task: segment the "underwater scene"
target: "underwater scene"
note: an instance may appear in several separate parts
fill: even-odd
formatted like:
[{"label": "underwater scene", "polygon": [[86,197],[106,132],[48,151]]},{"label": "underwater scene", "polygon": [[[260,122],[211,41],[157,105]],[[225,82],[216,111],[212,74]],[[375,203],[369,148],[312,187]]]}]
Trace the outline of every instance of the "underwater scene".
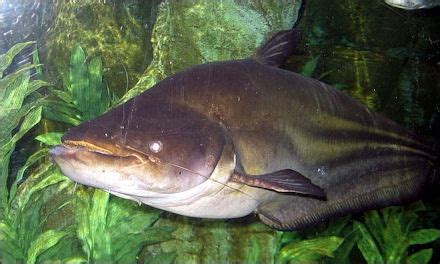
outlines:
[{"label": "underwater scene", "polygon": [[440,179],[439,175],[440,105],[440,0],[223,0],[219,1],[177,0],[0,0],[0,263],[440,263]]}]

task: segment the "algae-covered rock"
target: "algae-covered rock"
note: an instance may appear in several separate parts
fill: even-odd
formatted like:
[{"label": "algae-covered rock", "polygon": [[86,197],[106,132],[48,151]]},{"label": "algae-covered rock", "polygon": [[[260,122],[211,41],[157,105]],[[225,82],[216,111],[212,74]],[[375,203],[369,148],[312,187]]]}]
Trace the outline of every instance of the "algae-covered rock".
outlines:
[{"label": "algae-covered rock", "polygon": [[44,45],[42,49],[42,62],[46,64],[49,72],[57,78],[61,75],[64,80],[68,71],[70,54],[73,47],[78,44],[83,47],[89,57],[101,56],[105,67],[104,75],[107,84],[112,91],[122,94],[137,81],[139,76],[151,60],[151,51],[150,38],[152,26],[155,19],[155,9],[158,1],[125,1],[107,1],[90,0],[86,1],[62,1],[58,2],[54,11],[56,18],[51,26],[42,38]]},{"label": "algae-covered rock", "polygon": [[[324,76],[322,81],[340,87],[344,87],[344,91],[371,108],[383,112],[389,117],[402,124],[411,127],[429,126],[429,119],[439,102],[438,89],[438,73],[439,43],[431,40],[439,39],[440,35],[438,28],[438,16],[434,11],[414,12],[402,13],[386,6],[380,1],[362,1],[340,0],[325,4],[319,0],[310,0],[305,2],[306,14],[299,25],[304,34],[304,39],[308,46],[309,56],[305,60],[319,56],[318,68],[313,77],[318,78]],[[416,101],[425,102],[418,107]],[[421,122],[421,116],[425,116],[425,121]]]},{"label": "algae-covered rock", "polygon": [[220,2],[212,1],[166,1],[160,4],[157,19],[151,40],[153,44],[153,60],[140,80],[124,97],[124,101],[136,95],[150,87],[167,76],[191,66],[210,61],[218,61],[245,58],[253,54],[259,45],[272,33],[291,28],[295,24],[300,6],[301,0],[277,1],[266,1],[262,0],[248,1],[236,1],[229,0]]}]

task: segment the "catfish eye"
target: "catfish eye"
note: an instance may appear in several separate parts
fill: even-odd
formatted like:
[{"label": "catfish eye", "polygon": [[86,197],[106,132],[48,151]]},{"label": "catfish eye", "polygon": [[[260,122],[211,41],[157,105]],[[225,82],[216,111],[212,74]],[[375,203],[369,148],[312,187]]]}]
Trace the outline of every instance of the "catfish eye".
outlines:
[{"label": "catfish eye", "polygon": [[151,152],[156,153],[160,152],[162,150],[163,146],[162,142],[159,140],[154,140],[149,143],[149,148]]}]

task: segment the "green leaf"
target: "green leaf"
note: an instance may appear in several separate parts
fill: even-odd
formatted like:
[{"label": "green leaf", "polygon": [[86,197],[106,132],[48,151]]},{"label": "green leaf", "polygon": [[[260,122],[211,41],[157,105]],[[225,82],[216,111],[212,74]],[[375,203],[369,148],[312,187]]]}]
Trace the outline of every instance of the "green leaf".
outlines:
[{"label": "green leaf", "polygon": [[378,210],[373,210],[364,214],[365,224],[375,240],[376,242],[377,240],[378,244],[382,244],[384,243],[382,235],[384,234],[384,224],[381,219]]},{"label": "green leaf", "polygon": [[41,105],[43,100],[38,100],[27,104],[18,109],[14,109],[8,112],[9,113],[0,112],[0,120],[1,124],[0,128],[0,145],[4,145],[1,142],[6,142],[6,138],[12,138],[11,134],[22,121],[25,116],[33,109]]},{"label": "green leaf", "polygon": [[[4,120],[0,115],[0,120],[3,121],[2,126],[0,126],[0,136],[6,137],[7,141],[0,137],[0,153],[8,153],[12,151],[15,146],[16,142],[22,138],[32,127],[38,123],[41,118],[41,106],[36,106],[37,104],[30,104],[30,111],[28,107],[23,107],[19,110],[14,113],[10,118],[16,120],[12,120],[5,118]],[[20,122],[19,117],[26,113],[20,128],[16,134],[12,138],[8,132],[12,130],[16,127],[16,123]],[[25,112],[29,110],[28,114]],[[6,129],[3,127],[5,125]]]},{"label": "green leaf", "polygon": [[299,233],[297,232],[282,232],[281,234],[280,243],[284,245],[285,244],[292,242],[301,240],[301,237]]},{"label": "green leaf", "polygon": [[68,104],[72,104],[73,106],[73,99],[71,93],[64,91],[52,88],[49,88],[50,92],[54,95],[61,99],[62,100],[66,103]]},{"label": "green leaf", "polygon": [[354,228],[358,234],[358,238],[357,245],[363,256],[367,262],[368,263],[384,263],[384,261],[379,249],[374,240],[372,236],[365,226],[361,223],[356,221],[354,221]]},{"label": "green leaf", "polygon": [[386,263],[398,263],[402,262],[404,256],[408,246],[407,241],[408,230],[411,224],[407,225],[403,219],[405,218],[403,212],[401,208],[397,209],[396,209],[388,221],[382,235],[383,237],[383,246],[379,241],[379,245],[382,245]]},{"label": "green leaf", "polygon": [[357,237],[355,232],[350,232],[344,236],[344,240],[343,242],[338,248],[335,252],[335,259],[334,263],[350,263],[350,255],[357,242]]},{"label": "green leaf", "polygon": [[63,260],[63,263],[70,264],[87,263],[89,263],[89,261],[86,261],[88,260],[82,257],[74,257],[72,258],[71,258]]},{"label": "green leaf", "polygon": [[337,84],[333,84],[332,87],[339,90],[344,90],[350,87],[348,86],[350,85],[339,83],[335,83]]},{"label": "green leaf", "polygon": [[317,56],[306,63],[303,68],[301,72],[303,76],[311,77],[315,71],[317,67],[320,56]]},{"label": "green leaf", "polygon": [[440,230],[436,229],[422,229],[420,230],[414,231],[409,234],[409,243],[410,245],[421,244],[426,244],[434,241],[440,238]]},{"label": "green leaf", "polygon": [[27,96],[36,91],[42,87],[47,86],[51,85],[50,84],[44,81],[40,80],[34,80],[29,83],[26,93],[26,97]]},{"label": "green leaf", "polygon": [[39,56],[38,50],[36,47],[32,54],[32,58],[33,64],[37,65],[39,66],[35,67],[36,74],[36,78],[39,79],[43,79],[43,70],[41,66]]},{"label": "green leaf", "polygon": [[0,106],[2,107],[2,111],[8,112],[12,109],[18,109],[22,106],[28,87],[30,77],[28,71],[24,71],[19,74],[10,75],[3,79],[0,85],[0,89],[4,90],[1,96]]},{"label": "green leaf", "polygon": [[85,262],[81,249],[78,246],[78,241],[75,233],[75,229],[73,225],[70,226],[61,230],[68,234],[55,245],[39,255],[38,260],[39,263],[66,263],[70,261],[78,263]]},{"label": "green leaf", "polygon": [[62,144],[61,141],[61,137],[62,137],[64,133],[62,132],[49,132],[45,134],[38,135],[35,139],[41,142],[46,145],[51,146],[59,145]]},{"label": "green leaf", "polygon": [[428,263],[432,257],[433,251],[432,249],[423,249],[413,254],[408,257],[406,263],[409,264],[421,264]]},{"label": "green leaf", "polygon": [[44,113],[44,117],[50,120],[51,120],[67,124],[75,126],[81,124],[81,120],[80,120],[73,116],[68,114],[63,113],[59,113],[51,111],[49,110],[51,109],[45,109]]},{"label": "green leaf", "polygon": [[4,54],[0,54],[0,78],[4,77],[3,76],[4,71],[9,67],[13,60],[15,56],[28,46],[35,43],[34,41],[30,41],[32,42],[28,42],[20,43],[16,44]]},{"label": "green leaf", "polygon": [[343,242],[343,238],[332,236],[328,237],[323,237],[295,242],[289,244],[282,248],[279,254],[279,257],[281,260],[297,262],[308,262],[317,260],[324,256],[333,257],[333,253],[339,246]]},{"label": "green leaf", "polygon": [[153,257],[149,259],[148,258],[148,263],[151,264],[170,264],[175,263],[175,260],[177,256],[177,254],[173,252],[168,253],[168,252],[166,253],[162,253],[158,254]]},{"label": "green leaf", "polygon": [[[29,77],[29,70],[36,67],[36,65],[26,64],[14,72],[6,76],[0,80],[0,107],[7,108],[12,108],[14,107],[6,105],[11,102],[11,99],[4,99],[7,97],[14,99],[16,101],[22,100],[26,96],[25,92],[21,93],[17,93],[13,90],[16,90],[19,84],[23,79],[23,77]],[[15,94],[19,97],[15,98],[11,97],[11,93]],[[22,88],[28,89],[24,85]]]},{"label": "green leaf", "polygon": [[17,133],[13,136],[12,141],[15,143],[24,136],[25,132],[26,133],[32,128],[41,120],[42,109],[41,105],[37,107],[33,108],[25,117]]},{"label": "green leaf", "polygon": [[79,125],[81,122],[81,113],[77,110],[75,105],[71,104],[67,104],[67,103],[56,100],[46,99],[44,102],[44,117],[51,120],[65,123],[73,125]]},{"label": "green leaf", "polygon": [[84,251],[90,259],[97,261],[109,261],[111,258],[111,250],[112,244],[110,240],[110,230],[106,230],[107,224],[106,222],[108,210],[109,194],[98,189],[94,189],[91,196],[89,192],[83,191],[77,192],[79,199],[78,198],[77,208],[78,236],[82,242]]},{"label": "green leaf", "polygon": [[71,54],[70,65],[69,82],[68,89],[71,94],[75,104],[82,113],[86,112],[89,105],[88,90],[89,86],[88,71],[88,66],[86,60],[86,56],[84,51],[79,45],[75,45],[73,49]]},{"label": "green leaf", "polygon": [[92,205],[90,217],[91,224],[95,230],[98,230],[102,228],[106,225],[107,215],[108,210],[109,196],[110,196],[108,192],[105,192],[99,189],[95,189],[94,192],[92,199]]},{"label": "green leaf", "polygon": [[102,82],[102,62],[100,57],[95,57],[90,61],[89,68],[89,82],[90,86],[88,92],[88,94],[90,105],[88,106],[87,117],[86,119],[90,119],[95,117],[99,115],[108,109],[110,103],[109,101],[109,97],[106,91]]},{"label": "green leaf", "polygon": [[68,179],[57,170],[54,170],[55,166],[51,163],[43,163],[39,168],[32,173],[34,178],[38,178],[44,176],[42,179],[34,184],[26,186],[26,189],[21,189],[20,192],[22,193],[15,198],[18,208],[23,208],[28,202],[31,196],[35,193],[49,186],[68,180]]},{"label": "green leaf", "polygon": [[63,237],[67,235],[68,234],[62,231],[48,230],[47,231],[41,234],[33,241],[32,242],[28,251],[26,264],[27,263],[35,263],[38,256],[40,254],[46,250],[57,244]]},{"label": "green leaf", "polygon": [[10,191],[9,200],[12,201],[15,196],[19,182],[22,180],[24,173],[27,169],[28,168],[33,165],[42,158],[47,156],[48,150],[49,149],[45,148],[39,150],[31,155],[27,160],[25,164],[20,168],[18,172],[15,180],[11,187]]},{"label": "green leaf", "polygon": [[333,72],[334,72],[334,70],[330,70],[328,71],[327,71],[319,75],[320,76],[316,79],[321,80],[325,78]]}]

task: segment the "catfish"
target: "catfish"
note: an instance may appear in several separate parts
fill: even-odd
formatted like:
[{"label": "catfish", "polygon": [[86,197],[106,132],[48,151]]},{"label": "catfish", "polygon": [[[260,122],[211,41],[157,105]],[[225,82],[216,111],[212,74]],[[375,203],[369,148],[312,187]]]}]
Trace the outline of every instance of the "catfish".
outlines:
[{"label": "catfish", "polygon": [[267,225],[277,230],[298,230],[346,214],[406,203],[417,200],[435,179],[437,158],[432,144],[383,116],[371,110],[346,94],[322,82],[279,68],[298,42],[299,32],[295,29],[279,32],[263,45],[252,58],[238,60],[204,63],[174,74],[137,96],[97,118],[70,129],[62,138],[62,144],[53,148],[49,154],[64,174],[75,182],[101,189],[114,195],[178,214],[193,217],[219,219],[239,218],[254,213]]}]

